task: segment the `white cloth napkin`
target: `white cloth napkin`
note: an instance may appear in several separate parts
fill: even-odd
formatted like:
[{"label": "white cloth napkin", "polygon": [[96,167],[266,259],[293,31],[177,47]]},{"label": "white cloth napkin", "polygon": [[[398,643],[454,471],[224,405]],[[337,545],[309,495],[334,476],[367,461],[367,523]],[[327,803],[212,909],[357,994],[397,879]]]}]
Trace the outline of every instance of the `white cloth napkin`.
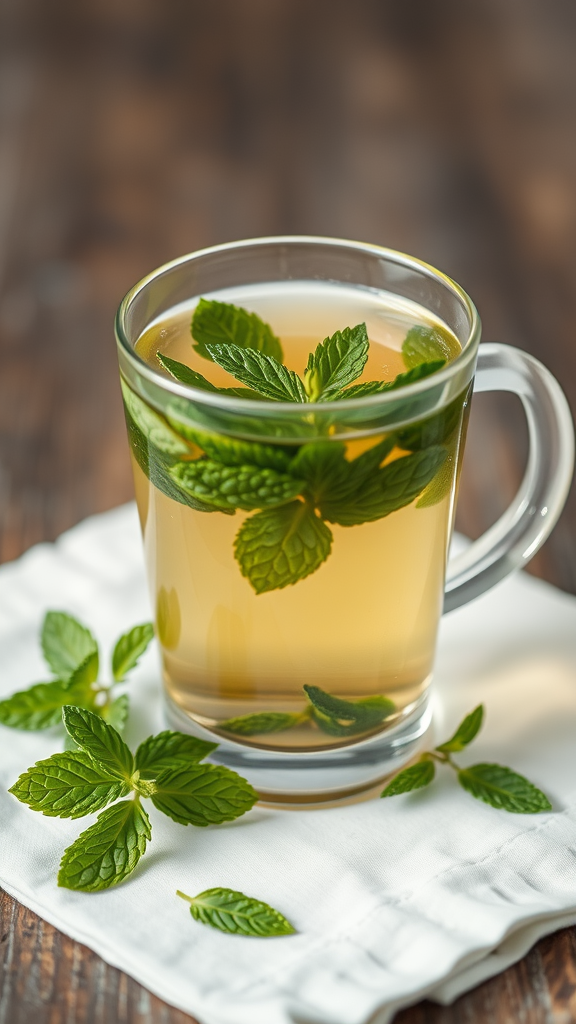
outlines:
[{"label": "white cloth napkin", "polygon": [[[5,792],[21,771],[59,747],[53,733],[28,734],[0,727],[0,883],[21,902],[168,1001],[207,1024],[385,1024],[400,1007],[426,996],[445,1002],[518,959],[539,936],[576,920],[576,747],[576,600],[522,574],[443,620],[436,673],[436,733],[446,739],[461,717],[482,700],[488,709],[485,729],[461,762],[498,761],[515,768],[549,793],[555,812],[531,817],[493,810],[464,793],[446,769],[432,790],[387,800],[372,800],[334,809],[293,812],[258,808],[229,825],[203,829],[183,828],[149,808],[153,829],[152,845],[133,877],[116,889],[90,896],[56,888],[56,873],[62,851],[91,820],[67,821],[36,814]],[[107,654],[120,631],[150,616],[135,509],[132,505],[85,521],[52,545],[40,545],[0,571],[0,695],[46,678],[36,637],[47,608],[66,608],[92,627]],[[194,922],[175,889],[194,894],[212,886],[227,886],[261,898],[281,910],[299,930],[295,937],[262,940],[228,936]],[[126,737],[133,744],[162,727],[157,651],[148,652],[132,679],[133,709]]]}]

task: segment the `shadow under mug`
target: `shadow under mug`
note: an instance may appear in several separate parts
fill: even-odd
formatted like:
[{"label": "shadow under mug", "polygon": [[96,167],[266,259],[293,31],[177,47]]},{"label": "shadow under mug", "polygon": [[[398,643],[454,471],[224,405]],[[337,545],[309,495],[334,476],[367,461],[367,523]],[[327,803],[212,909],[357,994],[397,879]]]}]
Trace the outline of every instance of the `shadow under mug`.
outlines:
[{"label": "shadow under mug", "polygon": [[[312,804],[346,798],[370,788],[413,757],[430,723],[430,681],[440,615],[469,601],[530,560],[552,530],[564,504],[572,476],[574,452],[573,426],[567,402],[555,378],[535,359],[518,349],[498,344],[480,344],[480,320],[471,299],[455,282],[421,261],[378,246],[324,238],[289,236],[242,241],[202,250],[164,265],[136,285],[123,300],[116,318],[116,336],[148,573],[164,670],[167,720],[172,727],[219,744],[209,759],[245,775],[266,802]],[[346,401],[309,404],[257,401],[205,391],[176,381],[140,358],[134,346],[147,328],[178,305],[226,289],[286,281],[329,283],[416,302],[452,329],[462,348],[457,357],[434,375],[398,390]],[[349,497],[345,515],[326,499],[312,512],[294,494],[273,511],[260,510],[251,521],[252,557],[263,558],[272,527],[278,531],[304,516],[305,544],[334,546],[327,563],[292,586],[256,594],[233,559],[238,517],[196,506],[177,485],[179,460],[218,458],[223,444],[240,443],[243,461],[256,460],[265,449],[277,470],[294,457],[309,463],[319,456],[372,469],[383,482],[391,437],[403,456],[388,475],[388,489],[398,487],[398,465],[408,478],[418,477],[413,499],[372,522],[358,512],[371,476]],[[530,447],[525,477],[511,506],[485,534],[447,564],[471,391],[511,391],[521,398],[528,424]],[[247,692],[258,713],[299,717],[302,703],[315,718],[317,744],[305,732],[294,742],[278,729],[269,735],[222,724],[218,702],[239,721]],[[375,684],[375,665],[380,674],[399,681],[400,703],[389,700]],[[423,502],[435,460],[444,461],[442,491]],[[360,697],[358,722],[338,713],[338,694],[351,704],[351,693]],[[266,689],[282,694],[297,681],[302,700],[277,701]],[[395,709],[374,726],[377,702]],[[315,687],[316,704],[305,703],[303,684]],[[321,703],[327,692],[333,700],[324,716]]]}]

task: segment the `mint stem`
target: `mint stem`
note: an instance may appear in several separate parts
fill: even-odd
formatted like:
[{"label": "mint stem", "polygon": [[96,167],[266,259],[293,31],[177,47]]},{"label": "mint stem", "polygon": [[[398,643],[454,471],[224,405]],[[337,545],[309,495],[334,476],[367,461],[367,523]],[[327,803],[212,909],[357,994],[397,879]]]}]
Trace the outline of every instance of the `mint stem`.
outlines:
[{"label": "mint stem", "polygon": [[176,890],[176,895],[178,896],[187,902],[191,904],[193,903],[193,898],[187,895],[181,891],[180,890]]}]

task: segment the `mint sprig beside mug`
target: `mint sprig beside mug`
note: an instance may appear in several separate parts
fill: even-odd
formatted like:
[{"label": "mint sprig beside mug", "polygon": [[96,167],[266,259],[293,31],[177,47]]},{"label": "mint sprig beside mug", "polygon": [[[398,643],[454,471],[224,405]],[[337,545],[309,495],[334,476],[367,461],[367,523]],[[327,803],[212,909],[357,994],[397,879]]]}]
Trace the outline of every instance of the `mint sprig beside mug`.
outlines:
[{"label": "mint sprig beside mug", "polygon": [[44,657],[55,678],[48,682],[37,683],[0,701],[0,724],[29,731],[43,730],[62,723],[62,707],[73,703],[98,715],[120,732],[124,729],[129,713],[129,697],[127,693],[117,694],[117,686],[125,682],[154,637],[153,623],[145,623],[134,626],[117,640],[111,656],[111,682],[98,681],[100,662],[98,643],[90,630],[71,615],[61,611],[48,611],[41,626],[40,641]]},{"label": "mint sprig beside mug", "polygon": [[65,850],[59,869],[58,884],[63,887],[86,892],[98,891],[120,883],[132,872],[145,852],[151,837],[151,823],[141,800],[149,798],[157,809],[181,825],[206,826],[234,820],[255,805],[258,796],[245,779],[225,767],[199,763],[218,745],[181,733],[166,731],[145,740],[133,754],[116,730],[90,711],[66,705],[62,710],[64,724],[70,738],[78,749],[57,753],[33,766],[21,775],[9,791],[20,801],[48,816],[76,818],[101,810],[96,822]]},{"label": "mint sprig beside mug", "polygon": [[422,754],[416,763],[397,774],[381,793],[381,797],[392,797],[427,787],[435,778],[436,764],[446,765],[456,772],[459,784],[471,795],[495,808],[515,813],[533,814],[552,810],[552,806],[547,796],[523,776],[504,766],[492,763],[480,763],[462,769],[453,759],[453,755],[461,752],[475,739],[482,725],[484,714],[484,705],[480,705],[464,718],[451,738],[433,749]]}]

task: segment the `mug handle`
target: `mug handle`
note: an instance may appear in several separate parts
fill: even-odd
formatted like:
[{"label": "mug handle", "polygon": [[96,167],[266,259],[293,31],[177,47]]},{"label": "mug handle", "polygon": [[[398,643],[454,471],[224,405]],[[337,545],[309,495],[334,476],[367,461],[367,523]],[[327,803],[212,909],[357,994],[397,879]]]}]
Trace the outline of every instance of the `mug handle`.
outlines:
[{"label": "mug handle", "polygon": [[496,523],[462,553],[448,562],[443,612],[450,611],[475,598],[493,586],[514,569],[525,566],[550,534],[563,508],[571,482],[574,462],[574,428],[568,403],[556,379],[539,361],[523,351],[511,346],[491,343],[479,346],[474,391],[508,391],[517,394],[522,402],[528,423],[529,437],[529,457],[523,480],[513,502]]}]

